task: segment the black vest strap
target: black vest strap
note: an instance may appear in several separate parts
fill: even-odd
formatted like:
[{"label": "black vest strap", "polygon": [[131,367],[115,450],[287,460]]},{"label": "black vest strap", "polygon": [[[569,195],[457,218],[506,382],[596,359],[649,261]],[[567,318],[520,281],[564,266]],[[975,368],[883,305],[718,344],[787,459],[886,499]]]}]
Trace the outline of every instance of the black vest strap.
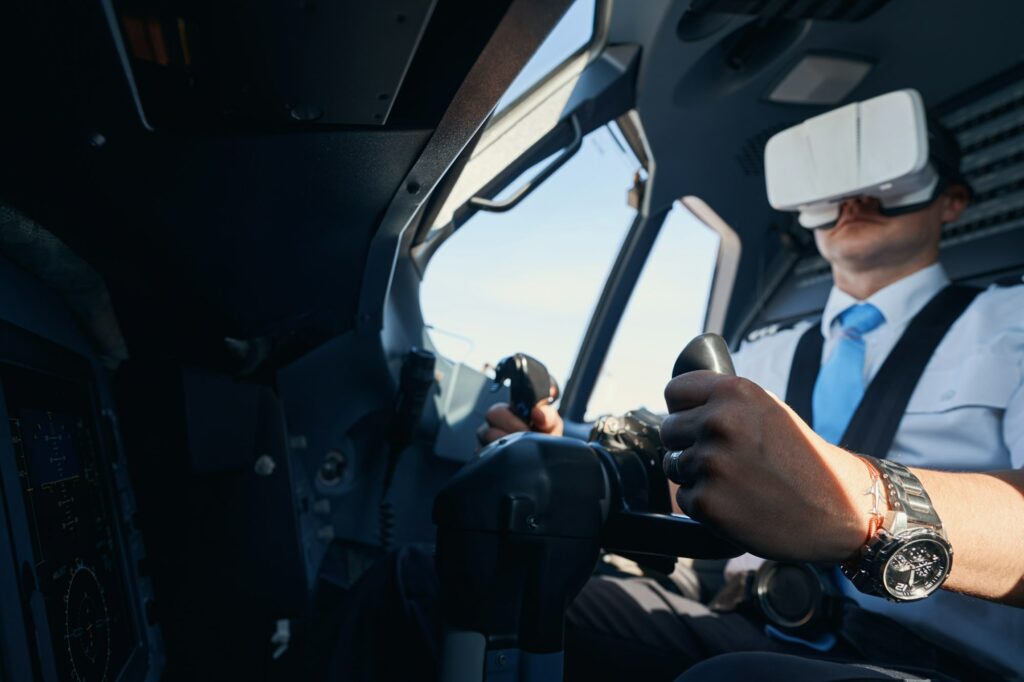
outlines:
[{"label": "black vest strap", "polygon": [[[888,453],[911,396],[933,353],[950,328],[980,292],[977,288],[951,285],[936,294],[911,321],[868,387],[841,440],[842,448],[884,459]],[[820,325],[811,325],[798,342],[787,387],[786,402],[809,424],[813,424],[812,394],[820,367],[823,342]]]}]

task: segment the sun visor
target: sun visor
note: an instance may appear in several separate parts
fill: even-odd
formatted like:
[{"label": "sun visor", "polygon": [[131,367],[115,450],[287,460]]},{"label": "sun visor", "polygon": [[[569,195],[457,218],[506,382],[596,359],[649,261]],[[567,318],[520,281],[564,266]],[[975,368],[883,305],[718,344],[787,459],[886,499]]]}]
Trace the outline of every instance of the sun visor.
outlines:
[{"label": "sun visor", "polygon": [[930,201],[939,181],[938,174],[930,163],[927,122],[923,100],[916,90],[904,89],[848,105],[809,119],[772,137],[765,147],[765,174],[769,204],[777,210],[799,212],[801,225],[810,228],[828,226],[836,220],[841,200],[855,196],[878,197],[884,209],[896,210]]}]

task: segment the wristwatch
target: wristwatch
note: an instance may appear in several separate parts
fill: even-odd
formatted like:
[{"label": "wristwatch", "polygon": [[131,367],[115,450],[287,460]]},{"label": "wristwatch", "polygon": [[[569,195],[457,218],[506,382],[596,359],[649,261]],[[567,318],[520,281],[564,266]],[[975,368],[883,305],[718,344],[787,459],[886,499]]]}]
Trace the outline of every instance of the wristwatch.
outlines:
[{"label": "wristwatch", "polygon": [[[920,600],[929,596],[941,586],[949,574],[952,565],[953,551],[929,497],[919,479],[904,466],[890,461],[862,456],[872,474],[872,486],[865,494],[874,495],[876,524],[872,524],[872,532],[858,556],[842,565],[843,572],[860,592],[899,602]],[[885,511],[878,510],[879,503],[888,503]]]}]

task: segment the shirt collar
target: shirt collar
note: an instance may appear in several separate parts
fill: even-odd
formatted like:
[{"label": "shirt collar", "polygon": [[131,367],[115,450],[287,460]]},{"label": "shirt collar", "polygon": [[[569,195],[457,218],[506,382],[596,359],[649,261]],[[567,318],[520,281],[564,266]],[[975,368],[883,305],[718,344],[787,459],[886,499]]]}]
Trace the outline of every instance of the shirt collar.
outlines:
[{"label": "shirt collar", "polygon": [[882,313],[887,325],[900,325],[910,320],[936,294],[947,286],[951,282],[940,263],[935,263],[895,282],[883,288],[863,302],[833,285],[821,319],[821,329],[824,337],[829,339],[837,317],[849,307],[858,303],[867,302],[876,306]]}]

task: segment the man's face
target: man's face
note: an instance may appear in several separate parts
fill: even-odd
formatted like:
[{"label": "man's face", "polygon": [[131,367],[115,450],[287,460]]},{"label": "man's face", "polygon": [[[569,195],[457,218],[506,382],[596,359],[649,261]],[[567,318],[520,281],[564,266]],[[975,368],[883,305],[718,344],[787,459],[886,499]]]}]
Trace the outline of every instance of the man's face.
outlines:
[{"label": "man's face", "polygon": [[843,201],[837,223],[832,229],[815,229],[815,239],[821,255],[835,267],[856,273],[882,267],[897,267],[906,264],[937,260],[942,225],[959,217],[967,203],[967,192],[963,187],[953,186],[921,210],[894,216],[884,216],[879,211],[880,206],[877,199],[865,197]]}]

